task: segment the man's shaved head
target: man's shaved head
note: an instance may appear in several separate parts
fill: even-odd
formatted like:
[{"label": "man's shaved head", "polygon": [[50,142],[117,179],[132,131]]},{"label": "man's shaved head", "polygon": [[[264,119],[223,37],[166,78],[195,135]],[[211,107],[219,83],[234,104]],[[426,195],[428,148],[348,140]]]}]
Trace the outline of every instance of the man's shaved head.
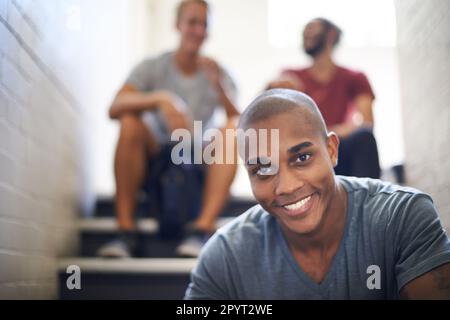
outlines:
[{"label": "man's shaved head", "polygon": [[307,124],[325,138],[327,137],[327,131],[325,123],[321,114],[315,102],[307,95],[296,90],[284,89],[273,89],[265,92],[259,96],[245,109],[240,118],[239,127],[244,130],[248,128],[253,124],[257,123],[283,113],[292,113],[294,116],[299,117],[299,124]]},{"label": "man's shaved head", "polygon": [[[274,217],[280,225],[285,236],[298,241],[300,236],[316,235],[324,228],[325,222],[331,215],[335,204],[337,185],[333,169],[337,162],[339,142],[338,137],[333,133],[328,133],[323,119],[315,102],[308,96],[298,91],[287,89],[273,89],[265,92],[255,99],[241,115],[239,126],[240,132],[258,133],[255,138],[258,142],[256,146],[240,149],[240,154],[244,161],[255,198],[262,207]],[[270,129],[270,148],[261,147],[259,142],[263,141]]]}]

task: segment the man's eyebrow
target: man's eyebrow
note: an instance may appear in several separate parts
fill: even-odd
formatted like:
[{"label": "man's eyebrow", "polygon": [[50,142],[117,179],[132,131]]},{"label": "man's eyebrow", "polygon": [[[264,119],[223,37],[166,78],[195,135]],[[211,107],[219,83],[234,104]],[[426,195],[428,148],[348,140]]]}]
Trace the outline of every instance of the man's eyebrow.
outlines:
[{"label": "man's eyebrow", "polygon": [[313,143],[307,141],[296,145],[288,149],[288,152],[292,153],[296,153],[300,151],[302,149],[308,147],[313,146]]},{"label": "man's eyebrow", "polygon": [[268,165],[272,162],[271,161],[270,157],[261,156],[261,157],[252,158],[246,161],[246,165],[248,166],[264,164],[262,165]]}]

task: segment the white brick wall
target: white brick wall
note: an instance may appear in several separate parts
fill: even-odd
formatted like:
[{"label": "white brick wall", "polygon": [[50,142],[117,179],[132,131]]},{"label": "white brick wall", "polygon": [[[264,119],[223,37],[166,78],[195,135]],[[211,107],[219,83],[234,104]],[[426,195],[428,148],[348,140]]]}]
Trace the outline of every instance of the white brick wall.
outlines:
[{"label": "white brick wall", "polygon": [[398,49],[401,81],[405,146],[406,170],[408,183],[431,194],[440,212],[444,226],[450,231],[450,80],[450,0],[429,0],[425,1],[417,0],[396,0],[398,32]]},{"label": "white brick wall", "polygon": [[[41,34],[34,30],[36,26],[28,14],[31,8],[31,1],[0,0],[0,204],[0,298],[55,298],[57,294],[57,279],[55,258],[60,255],[70,255],[76,252],[77,244],[77,233],[74,227],[80,200],[78,191],[83,165],[76,167],[72,165],[79,162],[80,145],[76,141],[77,130],[82,130],[83,112],[73,112],[79,107],[77,101],[66,94],[59,94],[64,85],[62,79],[52,78],[54,71],[47,60],[52,56],[41,56],[41,52],[55,50],[43,41],[43,36],[54,41],[62,41],[51,37],[52,30],[43,28]],[[39,7],[36,1],[32,7]],[[73,161],[66,161],[70,157]]]},{"label": "white brick wall", "polygon": [[[103,141],[95,135],[100,123],[111,123],[107,118],[107,108],[115,91],[145,46],[144,36],[148,39],[148,30],[142,27],[145,16],[146,0],[115,0],[113,4],[108,0],[85,1],[81,0],[0,0],[0,298],[57,298],[56,261],[58,257],[77,254],[78,245],[78,232],[75,228],[80,209],[88,207],[94,196],[91,180],[92,172],[100,165],[107,168],[110,164],[103,159],[92,161],[92,150],[101,155]],[[79,15],[70,23],[72,9],[78,10]]]},{"label": "white brick wall", "polygon": [[[130,54],[140,40],[136,36],[137,23],[133,19],[140,6],[125,0],[116,0],[113,6],[109,0],[84,1],[80,0],[0,0],[0,298],[57,298],[57,277],[55,265],[58,257],[76,254],[78,246],[78,233],[75,227],[80,208],[92,197],[89,172],[93,166],[90,156],[92,134],[95,130],[95,124],[92,119],[106,119],[106,109],[116,87],[111,88],[111,77],[119,83],[124,80],[119,72],[130,68]],[[70,8],[79,8],[81,28],[70,28],[67,24]]]}]

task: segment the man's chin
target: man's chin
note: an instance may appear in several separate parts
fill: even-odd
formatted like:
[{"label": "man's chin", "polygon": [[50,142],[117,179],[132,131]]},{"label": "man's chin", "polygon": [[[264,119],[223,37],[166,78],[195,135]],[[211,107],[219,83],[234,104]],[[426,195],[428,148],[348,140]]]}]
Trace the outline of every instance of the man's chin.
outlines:
[{"label": "man's chin", "polygon": [[200,43],[194,42],[187,45],[188,50],[194,53],[199,52],[201,49],[203,42]]},{"label": "man's chin", "polygon": [[318,228],[318,223],[313,223],[315,222],[310,220],[311,217],[304,219],[300,220],[296,220],[289,218],[282,214],[273,211],[269,211],[266,207],[265,209],[271,216],[275,218],[277,222],[280,226],[286,236],[286,233],[293,235],[293,234],[301,236],[307,236],[313,234]]},{"label": "man's chin", "polygon": [[278,218],[278,223],[280,223],[284,231],[288,231],[290,233],[298,235],[305,236],[312,234],[317,230],[317,224],[312,221],[307,221],[308,219],[300,221],[287,221],[284,219]]},{"label": "man's chin", "polygon": [[314,58],[318,56],[324,51],[324,47],[320,46],[315,46],[317,47],[308,48],[304,48],[304,53],[311,57]]},{"label": "man's chin", "polygon": [[314,58],[320,54],[320,52],[318,51],[310,50],[306,50],[304,51],[306,55],[311,56],[309,57]]}]

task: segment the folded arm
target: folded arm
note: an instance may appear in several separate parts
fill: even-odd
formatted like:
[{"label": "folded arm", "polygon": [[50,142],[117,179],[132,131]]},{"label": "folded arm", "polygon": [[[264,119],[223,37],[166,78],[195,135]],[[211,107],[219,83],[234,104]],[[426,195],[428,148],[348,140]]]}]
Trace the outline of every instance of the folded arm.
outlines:
[{"label": "folded arm", "polygon": [[178,128],[185,128],[190,129],[192,123],[186,113],[186,106],[181,98],[171,92],[165,91],[156,91],[145,93],[140,91],[132,85],[126,84],[121,89],[116,96],[109,110],[109,115],[111,119],[119,119],[123,114],[130,113],[140,113],[149,110],[160,110],[168,126],[171,131]]},{"label": "folded arm", "polygon": [[334,132],[340,137],[345,137],[349,135],[359,128],[364,127],[373,128],[374,123],[373,110],[373,97],[367,94],[361,94],[355,98],[355,102],[356,110],[360,118],[356,121],[349,121],[339,124],[330,127],[329,130]]}]

